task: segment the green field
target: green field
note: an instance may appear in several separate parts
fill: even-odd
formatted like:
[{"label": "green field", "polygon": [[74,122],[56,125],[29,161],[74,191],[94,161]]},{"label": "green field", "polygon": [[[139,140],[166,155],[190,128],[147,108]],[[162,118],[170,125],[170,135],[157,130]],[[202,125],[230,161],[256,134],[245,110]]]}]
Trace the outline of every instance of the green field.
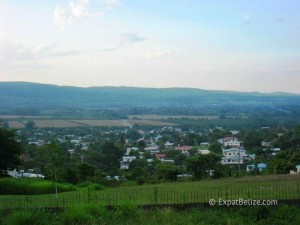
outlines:
[{"label": "green field", "polygon": [[176,123],[172,123],[161,121],[163,117],[160,116],[155,119],[132,119],[132,117],[129,119],[100,119],[94,118],[90,119],[82,118],[68,117],[64,118],[60,117],[32,116],[3,115],[0,115],[0,120],[6,121],[9,127],[19,129],[24,127],[28,121],[33,121],[36,127],[41,128],[59,128],[78,127],[82,126],[99,127],[130,127],[135,125],[150,126],[176,126]]},{"label": "green field", "polygon": [[113,188],[97,191],[80,191],[63,193],[59,193],[57,199],[54,194],[38,195],[4,195],[0,196],[1,208],[60,206],[68,206],[77,203],[83,203],[98,202],[107,205],[116,205],[125,200],[130,200],[139,205],[156,204],[170,204],[193,203],[206,203],[211,199],[258,199],[265,200],[270,199],[274,200],[287,199],[300,199],[300,175],[282,175],[260,176],[239,178],[211,180],[192,182],[185,182],[165,183],[153,185],[133,186]]},{"label": "green field", "polygon": [[129,115],[128,118],[133,119],[151,120],[159,120],[176,119],[203,119],[212,120],[219,119],[219,116],[214,116],[210,115],[204,116],[195,116],[179,115],[173,116],[175,115]]}]

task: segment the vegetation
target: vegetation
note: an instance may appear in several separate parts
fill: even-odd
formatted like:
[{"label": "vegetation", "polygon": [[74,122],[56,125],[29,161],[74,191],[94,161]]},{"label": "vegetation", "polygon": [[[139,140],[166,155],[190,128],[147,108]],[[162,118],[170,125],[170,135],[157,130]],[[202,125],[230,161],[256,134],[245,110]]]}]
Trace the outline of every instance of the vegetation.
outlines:
[{"label": "vegetation", "polygon": [[30,209],[24,210],[16,210],[2,216],[2,220],[1,225],[27,225],[36,224],[41,225],[72,224],[76,225],[117,224],[123,225],[127,224],[150,225],[158,224],[175,225],[198,224],[212,224],[216,225],[227,224],[235,224],[248,225],[253,224],[266,225],[270,224],[275,225],[298,225],[300,221],[300,210],[298,207],[283,205],[270,207],[262,206],[250,206],[223,208],[219,207],[211,208],[205,208],[201,207],[190,209],[176,209],[168,208],[144,210],[139,208],[132,202],[125,202],[110,211],[101,204],[75,205],[54,214],[49,211],[43,210],[34,210]]},{"label": "vegetation", "polygon": [[6,171],[8,168],[12,168],[19,164],[20,163],[19,156],[21,152],[20,144],[13,138],[15,138],[15,134],[13,132],[0,128],[0,177],[4,175],[5,175]]},{"label": "vegetation", "polygon": [[[1,179],[0,180],[0,195],[31,195],[48,194],[55,193],[55,183],[51,181],[40,179],[35,179],[21,178],[17,179],[11,178],[3,178]],[[69,184],[64,184],[60,183],[56,185],[59,193],[79,190],[79,188],[73,185]]]},{"label": "vegetation", "polygon": [[[1,208],[41,207],[60,206],[64,207],[79,203],[100,203],[106,205],[117,205],[123,201],[130,200],[139,205],[156,204],[171,204],[194,203],[206,203],[211,199],[236,199],[240,198],[247,199],[274,199],[278,200],[283,199],[299,199],[300,195],[300,186],[299,188],[300,175],[274,175],[268,176],[251,177],[196,181],[163,183],[154,185],[133,185],[124,183],[123,186],[112,188],[105,188],[88,183],[77,185],[81,190],[74,192],[69,192],[59,193],[57,197],[53,194],[33,195],[0,195]],[[32,190],[28,187],[32,187],[35,181],[31,181],[32,185],[28,185],[26,189],[22,189],[21,185],[17,186],[20,181],[16,179],[16,185],[9,187],[18,188],[21,190]],[[54,184],[48,187],[54,194]],[[3,182],[6,191],[5,184],[10,182]]]}]

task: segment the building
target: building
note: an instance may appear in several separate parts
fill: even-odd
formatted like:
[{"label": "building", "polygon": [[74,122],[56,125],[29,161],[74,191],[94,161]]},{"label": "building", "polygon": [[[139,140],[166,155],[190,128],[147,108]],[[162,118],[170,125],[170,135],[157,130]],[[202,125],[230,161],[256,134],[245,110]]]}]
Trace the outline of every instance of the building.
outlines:
[{"label": "building", "polygon": [[223,149],[223,157],[221,161],[221,163],[226,165],[227,164],[231,165],[236,164],[244,164],[245,161],[250,160],[250,157],[247,155],[245,150],[244,149],[240,149],[232,148],[230,149]]},{"label": "building", "polygon": [[164,145],[164,146],[166,150],[170,150],[173,149],[174,143],[166,142]]},{"label": "building", "polygon": [[183,152],[181,153],[187,152],[192,149],[192,146],[189,146],[185,145],[183,146],[179,146],[175,147],[175,150],[179,151]]},{"label": "building", "polygon": [[150,145],[143,150],[148,151],[152,154],[160,153],[159,152],[159,146],[155,145]]},{"label": "building", "polygon": [[130,162],[133,162],[131,161],[136,160],[136,156],[124,156],[123,155],[122,160],[120,163],[120,169],[129,169]]},{"label": "building", "polygon": [[207,148],[206,150],[198,150],[198,153],[205,155],[210,154],[210,152]]},{"label": "building", "polygon": [[263,163],[259,163],[258,165],[257,163],[257,167],[260,172],[266,169],[267,168],[267,164]]},{"label": "building", "polygon": [[164,154],[157,154],[159,153],[155,154],[155,158],[159,160],[167,158],[166,157],[166,155]]},{"label": "building", "polygon": [[262,141],[261,144],[262,147],[270,147],[271,146],[271,142],[266,141]]}]

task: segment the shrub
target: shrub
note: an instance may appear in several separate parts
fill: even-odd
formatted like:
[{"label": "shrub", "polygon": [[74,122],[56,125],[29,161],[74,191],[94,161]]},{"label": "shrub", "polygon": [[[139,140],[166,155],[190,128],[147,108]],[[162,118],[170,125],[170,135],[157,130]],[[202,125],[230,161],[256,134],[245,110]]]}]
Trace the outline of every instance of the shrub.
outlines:
[{"label": "shrub", "polygon": [[15,211],[8,215],[4,220],[3,224],[12,225],[48,225],[52,224],[50,222],[49,214],[46,213],[42,211],[30,210],[24,210],[22,211]]},{"label": "shrub", "polygon": [[139,209],[137,205],[133,201],[129,200],[124,200],[117,206],[116,211],[116,215],[119,217],[126,219],[133,219],[138,217],[139,213]]},{"label": "shrub", "polygon": [[[0,194],[3,195],[29,195],[44,194],[48,194],[55,193],[55,183],[50,181],[41,179],[19,178],[18,179],[12,178],[2,178],[4,179],[0,179]],[[79,189],[75,186],[70,184],[63,184],[59,183],[57,184],[58,192],[62,192],[75,191]]]},{"label": "shrub", "polygon": [[85,224],[90,224],[92,220],[92,218],[90,214],[85,210],[85,206],[83,205],[75,205],[66,209],[61,216],[60,220],[62,224],[70,225],[70,224],[74,225]]}]

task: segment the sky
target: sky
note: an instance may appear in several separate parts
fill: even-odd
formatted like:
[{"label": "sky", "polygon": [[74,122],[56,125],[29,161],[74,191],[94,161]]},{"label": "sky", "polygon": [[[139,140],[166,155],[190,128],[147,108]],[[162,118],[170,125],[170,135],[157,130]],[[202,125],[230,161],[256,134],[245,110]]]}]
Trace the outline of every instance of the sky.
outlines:
[{"label": "sky", "polygon": [[300,1],[291,0],[146,0],[6,0],[0,0],[0,81],[23,81],[52,84],[84,87],[97,86],[126,86],[159,88],[164,87],[185,87],[215,90],[228,90],[250,92],[283,92],[300,93]]}]

